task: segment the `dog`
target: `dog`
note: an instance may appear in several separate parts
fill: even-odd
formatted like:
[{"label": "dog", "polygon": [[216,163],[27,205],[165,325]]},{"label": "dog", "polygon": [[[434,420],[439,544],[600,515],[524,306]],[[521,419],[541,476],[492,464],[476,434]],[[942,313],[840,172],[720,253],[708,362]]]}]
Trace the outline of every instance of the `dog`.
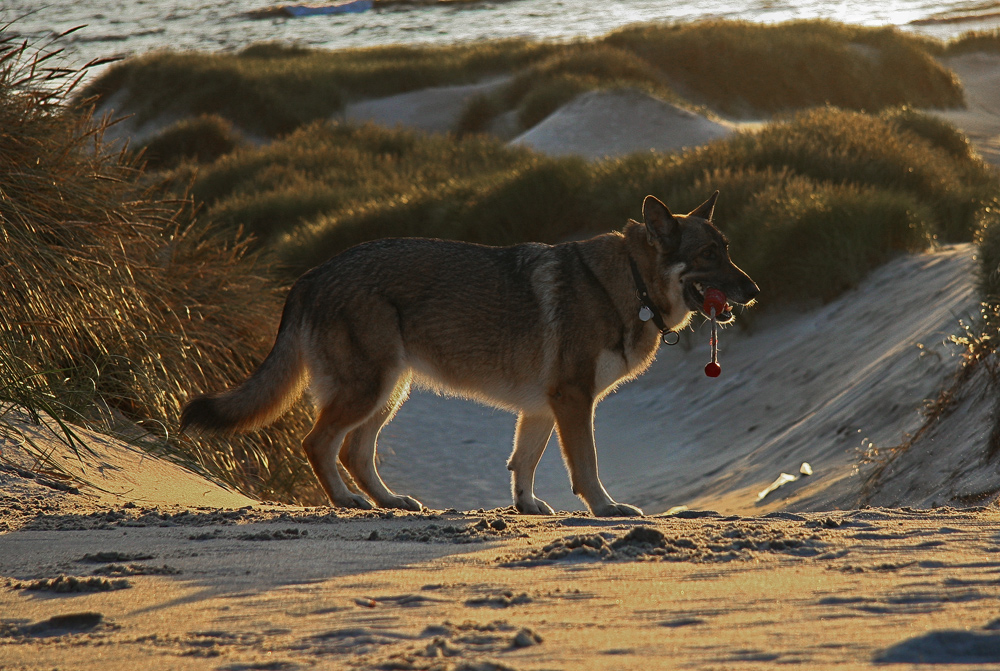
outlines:
[{"label": "dog", "polygon": [[[356,245],[299,277],[287,296],[273,349],[249,378],[235,389],[195,398],[182,410],[181,431],[190,427],[220,433],[252,431],[278,419],[308,386],[319,414],[303,443],[305,454],[330,500],[336,506],[370,509],[374,506],[418,511],[423,505],[414,498],[392,492],[376,470],[377,435],[405,401],[413,384],[466,397],[518,413],[513,450],[508,462],[514,505],[523,514],[553,514],[553,508],[533,494],[535,468],[555,428],[573,489],[595,516],[642,516],[640,508],[614,501],[599,480],[593,415],[598,402],[619,385],[640,375],[652,363],[661,340],[687,325],[694,314],[703,310],[704,291],[711,286],[724,292],[730,302],[749,306],[760,292],[756,284],[730,260],[727,239],[711,221],[719,191],[687,215],[673,215],[659,199],[648,195],[643,202],[643,223],[631,220],[619,231],[555,245],[528,243],[499,247],[423,238],[387,238]],[[338,459],[367,497],[348,488],[338,470]],[[729,304],[718,319],[724,323],[734,319]]]}]

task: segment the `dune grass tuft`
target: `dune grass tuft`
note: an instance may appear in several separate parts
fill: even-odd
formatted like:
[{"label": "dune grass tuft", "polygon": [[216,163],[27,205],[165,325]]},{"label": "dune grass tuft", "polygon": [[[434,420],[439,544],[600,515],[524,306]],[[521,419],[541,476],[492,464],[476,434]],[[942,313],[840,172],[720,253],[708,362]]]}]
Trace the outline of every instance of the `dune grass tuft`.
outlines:
[{"label": "dune grass tuft", "polygon": [[138,121],[206,114],[220,115],[245,131],[271,136],[282,135],[310,122],[336,114],[350,98],[383,96],[438,85],[469,82],[514,70],[556,49],[555,45],[514,40],[501,40],[482,44],[433,47],[390,46],[330,51],[269,43],[253,45],[237,53],[157,52],[133,58],[114,65],[82,91],[83,97],[94,97],[136,114]]},{"label": "dune grass tuft", "polygon": [[346,212],[365,207],[367,202],[394,199],[404,201],[427,189],[504,172],[532,159],[528,150],[507,149],[500,141],[486,137],[471,137],[457,143],[447,136],[429,136],[418,132],[367,125],[356,127],[332,123],[314,123],[270,145],[229,155],[199,170],[192,184],[192,197],[207,206],[207,217],[231,228],[241,227],[268,245],[304,221],[332,213]]},{"label": "dune grass tuft", "polygon": [[229,121],[216,115],[203,115],[193,118],[183,119],[159,132],[143,146],[142,160],[147,170],[162,170],[175,167],[186,161],[197,163],[210,163],[242,146],[245,142]]},{"label": "dune grass tuft", "polygon": [[137,114],[138,121],[208,114],[221,115],[245,131],[274,137],[337,113],[347,100],[385,96],[431,86],[467,83],[501,75],[513,78],[503,91],[471,102],[456,131],[471,132],[486,130],[495,117],[514,110],[526,129],[582,91],[630,86],[688,106],[706,106],[719,113],[756,116],[826,104],[849,109],[875,111],[894,106],[949,107],[962,105],[962,90],[954,75],[934,59],[946,50],[942,43],[890,28],[869,28],[816,20],[767,25],[736,21],[709,21],[687,24],[645,24],[624,28],[599,38],[562,43],[503,40],[467,45],[433,46],[390,46],[332,51],[269,43],[254,45],[235,53],[157,52],[118,63],[85,88],[84,94]]},{"label": "dune grass tuft", "polygon": [[45,72],[43,55],[0,39],[0,164],[5,165],[0,214],[0,286],[4,307],[0,314],[0,401],[6,408],[13,404],[107,431],[134,435],[140,425],[151,444],[256,496],[315,502],[323,500],[297,445],[308,422],[302,407],[269,431],[235,440],[195,440],[175,435],[180,406],[196,390],[217,390],[243,378],[267,350],[280,306],[280,291],[267,262],[231,233],[190,219],[190,201],[160,199],[142,187],[141,174],[128,153],[114,150],[102,141],[103,126],[84,114],[66,110],[66,98],[72,89],[73,73]]},{"label": "dune grass tuft", "polygon": [[947,42],[942,47],[940,55],[947,56],[956,56],[969,53],[995,53],[1000,52],[1000,29],[983,31],[971,31]]},{"label": "dune grass tuft", "polygon": [[[358,242],[388,236],[420,236],[458,239],[489,244],[510,244],[528,240],[552,242],[620,227],[629,217],[640,217],[638,209],[645,194],[654,193],[679,211],[695,206],[714,189],[722,190],[717,216],[734,240],[734,252],[767,292],[768,300],[831,297],[858,282],[866,272],[900,250],[923,249],[934,241],[971,240],[983,211],[998,193],[996,173],[982,162],[953,127],[907,108],[872,115],[832,108],[820,108],[680,154],[645,154],[591,164],[579,159],[546,157],[475,135],[458,140],[398,130],[330,124],[316,124],[268,147],[236,153],[200,170],[193,186],[208,219],[228,226],[245,225],[275,251],[292,273],[299,272]],[[799,281],[802,252],[791,253],[808,240],[815,241],[809,282]]]},{"label": "dune grass tuft", "polygon": [[707,21],[684,24],[625,27],[603,38],[605,43],[632,51],[662,71],[696,101],[726,113],[756,115],[827,104],[848,109],[875,111],[892,106],[937,107],[961,106],[964,97],[957,78],[933,58],[940,43],[892,28],[870,28],[820,20],[807,20],[768,25],[734,21]]}]

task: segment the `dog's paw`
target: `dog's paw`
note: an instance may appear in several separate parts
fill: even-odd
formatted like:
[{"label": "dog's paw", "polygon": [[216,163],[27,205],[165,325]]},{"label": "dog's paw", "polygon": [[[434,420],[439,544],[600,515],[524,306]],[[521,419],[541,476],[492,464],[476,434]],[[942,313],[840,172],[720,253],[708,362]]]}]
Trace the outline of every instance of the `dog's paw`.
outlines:
[{"label": "dog's paw", "polygon": [[349,494],[340,500],[336,501],[337,507],[353,508],[365,510],[370,510],[375,508],[375,506],[367,497],[357,494]]},{"label": "dog's paw", "polygon": [[631,505],[614,502],[613,501],[605,505],[599,507],[595,507],[592,511],[595,517],[635,517],[644,515],[643,511],[639,508]]},{"label": "dog's paw", "polygon": [[388,499],[380,502],[380,507],[413,511],[418,512],[424,509],[423,504],[414,498],[403,495],[394,495]]},{"label": "dog's paw", "polygon": [[538,515],[551,515],[555,514],[553,508],[544,501],[536,497],[532,497],[527,501],[516,501],[515,505],[518,511],[523,514]]}]

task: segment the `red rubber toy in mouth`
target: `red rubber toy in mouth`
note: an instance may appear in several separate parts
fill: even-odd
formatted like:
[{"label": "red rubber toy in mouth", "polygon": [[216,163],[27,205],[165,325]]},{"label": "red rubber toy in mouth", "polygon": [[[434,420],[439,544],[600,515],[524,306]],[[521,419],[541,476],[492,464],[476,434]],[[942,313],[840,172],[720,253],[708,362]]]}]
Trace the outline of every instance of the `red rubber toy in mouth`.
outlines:
[{"label": "red rubber toy in mouth", "polygon": [[721,366],[718,362],[718,334],[717,315],[722,314],[727,308],[727,299],[723,291],[713,288],[705,290],[703,306],[704,313],[711,318],[711,361],[705,367],[706,376],[714,378],[721,374]]}]

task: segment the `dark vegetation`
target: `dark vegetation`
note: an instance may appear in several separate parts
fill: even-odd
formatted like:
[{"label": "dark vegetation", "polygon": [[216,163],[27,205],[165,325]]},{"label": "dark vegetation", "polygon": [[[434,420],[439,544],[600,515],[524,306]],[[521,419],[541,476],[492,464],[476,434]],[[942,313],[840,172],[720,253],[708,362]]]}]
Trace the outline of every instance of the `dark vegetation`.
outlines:
[{"label": "dark vegetation", "polygon": [[312,121],[330,116],[341,108],[348,97],[377,97],[439,85],[468,82],[518,69],[558,48],[554,45],[514,40],[472,45],[425,47],[394,46],[336,51],[325,51],[271,43],[256,44],[234,53],[157,52],[114,65],[82,91],[84,99],[106,100],[114,95],[140,122],[156,118],[208,114],[221,116],[247,132],[271,136],[281,135]]},{"label": "dark vegetation", "polygon": [[[17,43],[0,40],[0,247],[3,256],[0,266],[0,430],[14,430],[4,417],[18,409],[125,435],[144,434],[143,445],[163,450],[258,496],[319,502],[321,497],[296,443],[308,425],[307,413],[300,407],[269,431],[238,439],[192,441],[174,434],[180,407],[195,389],[225,387],[244,377],[267,351],[281,304],[280,284],[266,261],[233,233],[192,218],[190,200],[159,196],[141,185],[140,174],[131,157],[102,142],[103,125],[95,126],[89,116],[66,112],[65,103],[76,78]],[[72,441],[70,428],[62,437]]]},{"label": "dark vegetation", "polygon": [[145,145],[142,157],[146,170],[161,170],[174,167],[185,162],[210,163],[244,145],[245,141],[228,120],[216,115],[201,115],[197,117],[184,119],[172,125],[158,134]]},{"label": "dark vegetation", "polygon": [[473,101],[463,119],[461,131],[484,130],[498,113],[515,109],[521,125],[527,128],[583,90],[635,86],[686,105],[705,105],[725,114],[761,115],[827,104],[849,109],[875,111],[891,106],[952,107],[962,104],[962,91],[953,74],[933,59],[946,48],[937,42],[893,29],[874,29],[822,21],[798,21],[769,26],[744,22],[707,21],[688,24],[646,25],[621,29],[599,39],[566,43],[545,43],[511,40],[466,45],[413,47],[395,46],[327,51],[276,44],[254,45],[236,53],[153,53],[117,64],[86,88],[84,95],[116,100],[143,120],[179,114],[217,114],[250,132],[276,136],[337,112],[350,99],[384,96],[436,85],[466,83],[501,74],[512,78],[496,95]]},{"label": "dark vegetation", "polygon": [[489,244],[509,244],[526,240],[550,242],[620,227],[629,218],[640,217],[641,198],[652,192],[680,212],[694,207],[717,187],[722,193],[716,217],[732,239],[737,260],[758,280],[771,303],[780,299],[829,298],[854,285],[873,267],[899,251],[925,248],[933,241],[971,240],[983,208],[997,196],[996,176],[970,149],[966,140],[949,125],[909,109],[894,109],[875,115],[821,107],[753,132],[746,132],[679,155],[646,154],[591,164],[580,159],[544,157],[482,136],[455,139],[400,130],[316,123],[262,148],[236,152],[196,171],[191,192],[205,207],[205,217],[224,226],[245,226],[278,254],[293,275],[358,242],[381,237],[413,235],[459,239]]},{"label": "dark vegetation", "polygon": [[[329,53],[265,43],[234,54],[155,54],[118,64],[77,94],[76,77],[0,37],[0,187],[0,278],[5,308],[0,313],[0,412],[17,405],[111,432],[142,426],[152,443],[256,495],[309,504],[324,500],[298,447],[310,414],[301,406],[270,430],[237,439],[192,439],[174,434],[180,407],[194,392],[231,386],[264,357],[276,326],[284,286],[301,270],[356,242],[391,235],[436,236],[496,244],[533,240],[550,242],[607,231],[639,216],[643,196],[653,192],[677,211],[686,211],[720,188],[716,219],[732,240],[735,259],[763,285],[763,310],[784,300],[831,299],[898,251],[924,249],[936,241],[979,241],[985,322],[975,341],[991,357],[1000,325],[1000,234],[997,177],[954,128],[914,108],[960,104],[961,92],[953,76],[932,57],[963,53],[967,46],[997,44],[996,35],[976,35],[947,45],[899,33],[808,21],[774,26],[709,22],[690,25],[629,28],[583,44],[509,42],[438,48],[395,47]],[[678,155],[648,154],[595,163],[542,156],[483,135],[441,136],[324,121],[344,100],[509,74],[507,86],[466,113],[467,130],[511,110],[528,126],[583,89],[635,86],[679,103],[703,105],[725,114],[781,114],[774,123]],[[149,142],[142,157],[107,145],[86,110],[113,95],[142,118],[185,118]],[[280,136],[262,147],[246,143],[244,133]]]}]

